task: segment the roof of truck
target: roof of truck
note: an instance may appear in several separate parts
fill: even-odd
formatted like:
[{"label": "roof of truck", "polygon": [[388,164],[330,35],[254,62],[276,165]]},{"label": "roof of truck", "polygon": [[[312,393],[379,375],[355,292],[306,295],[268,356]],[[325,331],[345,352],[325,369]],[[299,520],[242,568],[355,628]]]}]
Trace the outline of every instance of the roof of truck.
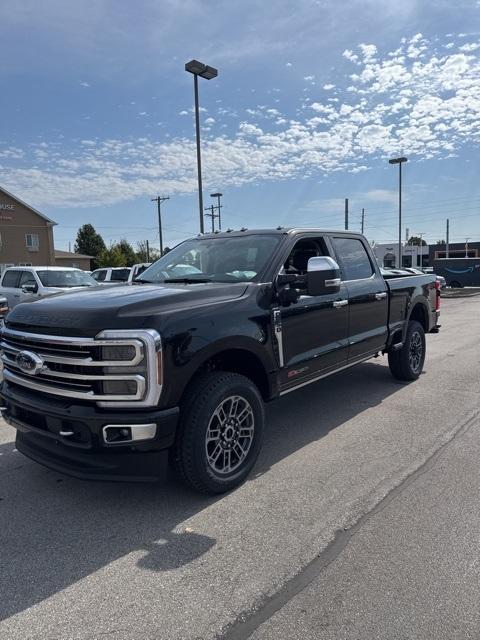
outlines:
[{"label": "roof of truck", "polygon": [[356,231],[318,228],[283,227],[278,227],[274,228],[256,229],[248,229],[244,228],[239,230],[229,230],[221,232],[209,233],[204,234],[200,237],[207,238],[213,238],[234,236],[262,234],[287,235],[291,235],[304,233],[333,234],[343,234],[361,236],[362,234]]}]

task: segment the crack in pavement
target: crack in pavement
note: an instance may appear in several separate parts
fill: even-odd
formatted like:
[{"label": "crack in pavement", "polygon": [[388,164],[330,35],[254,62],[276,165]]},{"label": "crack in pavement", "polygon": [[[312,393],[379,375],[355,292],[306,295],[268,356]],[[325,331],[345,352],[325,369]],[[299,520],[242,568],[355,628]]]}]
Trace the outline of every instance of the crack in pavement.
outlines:
[{"label": "crack in pavement", "polygon": [[404,492],[408,487],[433,468],[437,461],[454,440],[465,433],[476,424],[480,411],[476,411],[457,428],[424,462],[411,472],[397,485],[388,492],[371,510],[361,515],[357,521],[349,527],[337,530],[332,541],[328,544],[324,550],[272,595],[264,597],[262,601],[237,616],[236,620],[229,624],[216,635],[216,640],[246,640],[262,625],[270,619],[280,610],[307,587],[325,571],[331,563],[336,560],[363,526],[381,512]]}]

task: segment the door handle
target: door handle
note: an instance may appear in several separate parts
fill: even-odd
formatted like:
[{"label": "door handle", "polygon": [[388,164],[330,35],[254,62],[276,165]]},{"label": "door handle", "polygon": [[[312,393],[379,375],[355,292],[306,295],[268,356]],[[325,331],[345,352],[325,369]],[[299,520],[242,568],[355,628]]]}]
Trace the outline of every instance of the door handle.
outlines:
[{"label": "door handle", "polygon": [[386,292],[382,292],[380,293],[376,293],[375,295],[375,299],[377,300],[381,300],[386,298],[387,297],[387,293]]},{"label": "door handle", "polygon": [[333,307],[336,308],[340,308],[345,306],[348,305],[348,300],[346,299],[344,300],[334,301],[333,303]]}]

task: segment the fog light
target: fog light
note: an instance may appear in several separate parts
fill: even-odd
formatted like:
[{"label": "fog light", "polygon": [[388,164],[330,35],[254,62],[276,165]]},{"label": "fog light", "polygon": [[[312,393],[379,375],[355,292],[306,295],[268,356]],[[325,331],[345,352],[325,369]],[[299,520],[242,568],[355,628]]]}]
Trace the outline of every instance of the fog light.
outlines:
[{"label": "fog light", "polygon": [[153,424],[129,425],[108,425],[103,427],[103,437],[106,444],[120,444],[147,440],[155,438],[156,432],[156,424],[152,423]]}]

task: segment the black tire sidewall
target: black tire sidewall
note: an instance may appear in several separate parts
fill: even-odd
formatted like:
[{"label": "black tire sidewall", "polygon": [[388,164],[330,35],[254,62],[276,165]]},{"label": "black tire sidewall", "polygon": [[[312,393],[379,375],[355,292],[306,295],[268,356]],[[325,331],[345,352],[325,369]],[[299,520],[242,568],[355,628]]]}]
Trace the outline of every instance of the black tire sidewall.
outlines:
[{"label": "black tire sidewall", "polygon": [[[198,401],[191,404],[190,409],[185,416],[185,429],[194,429],[192,436],[192,448],[191,455],[195,475],[209,491],[219,493],[227,491],[243,482],[255,463],[262,445],[265,419],[263,402],[257,388],[249,379],[237,374],[225,374],[226,378],[225,383],[219,385],[206,397],[198,397]],[[221,402],[234,394],[245,398],[252,408],[255,428],[253,441],[246,458],[239,469],[225,476],[217,474],[209,465],[206,457],[205,444],[206,431],[212,415]],[[216,375],[222,374],[212,374],[212,378]]]},{"label": "black tire sidewall", "polygon": [[[409,375],[412,379],[416,379],[422,372],[425,360],[426,352],[426,343],[424,330],[421,324],[416,321],[411,321],[408,326],[405,346],[404,359],[405,357],[404,366],[407,368]],[[422,346],[421,362],[418,368],[414,370],[411,365],[409,357],[410,349],[410,344],[414,333],[418,333],[420,335]]]}]

